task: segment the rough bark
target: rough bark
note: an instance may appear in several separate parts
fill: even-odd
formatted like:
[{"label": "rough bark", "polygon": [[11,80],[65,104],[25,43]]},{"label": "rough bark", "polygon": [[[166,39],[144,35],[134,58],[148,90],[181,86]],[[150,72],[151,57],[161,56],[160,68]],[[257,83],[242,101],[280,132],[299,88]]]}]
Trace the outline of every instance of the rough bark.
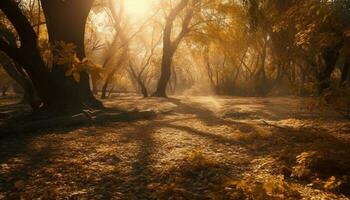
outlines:
[{"label": "rough bark", "polygon": [[31,25],[27,19],[23,14],[19,8],[17,3],[11,0],[2,0],[0,3],[0,8],[9,20],[13,25],[16,30],[20,40],[21,46],[19,47],[12,45],[5,40],[0,39],[0,49],[5,53],[13,60],[18,64],[22,66],[32,81],[33,85],[36,90],[38,95],[46,107],[55,107],[57,103],[56,98],[58,94],[54,91],[55,86],[54,81],[50,78],[50,74],[48,69],[45,65],[41,57],[37,44],[37,38],[36,34]]},{"label": "rough bark", "polygon": [[[87,18],[93,3],[93,0],[78,0],[72,1],[50,0],[41,0],[46,20],[48,30],[50,43],[53,44],[58,41],[63,41],[67,43],[72,43],[76,45],[76,52],[79,59],[86,58],[84,46],[85,36],[85,26]],[[81,79],[79,83],[77,83],[72,79],[67,78],[65,75],[64,67],[58,65],[53,67],[53,71],[52,71],[57,82],[63,82],[62,89],[66,91],[65,99],[68,97],[73,100],[74,104],[79,107],[79,103],[91,108],[103,108],[102,103],[95,98],[90,87],[90,78],[87,72],[83,71],[80,75]]]},{"label": "rough bark", "polygon": [[[0,50],[3,51],[17,63],[23,67],[31,80],[35,89],[43,103],[43,108],[53,111],[62,112],[74,112],[82,110],[85,106],[96,108],[101,108],[102,104],[94,98],[91,92],[89,84],[89,75],[85,72],[81,72],[81,80],[79,83],[75,82],[71,78],[64,76],[64,69],[59,66],[54,66],[52,73],[42,59],[37,44],[37,36],[33,28],[26,17],[22,13],[17,3],[11,0],[2,0],[0,3],[0,8],[16,29],[21,43],[20,47],[11,46],[4,40],[0,40]],[[43,10],[46,18],[50,41],[53,45],[55,41],[61,41],[74,43],[77,47],[77,53],[80,58],[85,57],[84,44],[85,22],[93,0],[67,1],[56,0],[41,0]]]}]

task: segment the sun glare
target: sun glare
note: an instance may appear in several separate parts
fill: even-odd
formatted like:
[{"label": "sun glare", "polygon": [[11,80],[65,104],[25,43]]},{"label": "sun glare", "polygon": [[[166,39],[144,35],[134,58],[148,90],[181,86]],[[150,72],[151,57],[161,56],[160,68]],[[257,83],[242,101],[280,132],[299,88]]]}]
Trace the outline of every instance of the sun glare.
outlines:
[{"label": "sun glare", "polygon": [[125,0],[125,10],[128,16],[129,17],[135,20],[141,20],[148,16],[149,16],[150,12],[151,12],[153,3],[154,3],[154,0]]}]

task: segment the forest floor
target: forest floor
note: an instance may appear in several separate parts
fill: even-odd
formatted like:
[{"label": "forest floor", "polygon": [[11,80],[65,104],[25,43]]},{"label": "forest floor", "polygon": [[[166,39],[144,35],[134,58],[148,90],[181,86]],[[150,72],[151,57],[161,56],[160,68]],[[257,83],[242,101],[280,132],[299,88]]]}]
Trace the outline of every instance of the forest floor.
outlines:
[{"label": "forest floor", "polygon": [[[62,128],[38,131],[33,133],[10,135],[0,139],[0,199],[244,199],[248,197],[252,199],[350,199],[350,122],[333,111],[312,112],[306,109],[309,99],[288,97],[268,98],[204,97],[175,97],[167,99],[143,99],[133,96],[125,96],[112,98],[104,102],[107,107],[123,109],[153,110],[159,113],[155,119],[130,122],[105,123],[100,125],[92,125],[76,128]],[[0,99],[0,111],[11,107],[12,100]]]}]

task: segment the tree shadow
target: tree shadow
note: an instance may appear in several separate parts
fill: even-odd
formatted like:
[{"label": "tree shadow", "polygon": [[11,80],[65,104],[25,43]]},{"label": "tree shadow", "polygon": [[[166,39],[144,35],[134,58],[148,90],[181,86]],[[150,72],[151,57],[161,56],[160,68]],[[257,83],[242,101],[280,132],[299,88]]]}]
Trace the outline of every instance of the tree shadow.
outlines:
[{"label": "tree shadow", "polygon": [[193,103],[184,103],[179,99],[173,98],[169,98],[168,101],[176,105],[177,105],[176,110],[176,112],[183,114],[187,114],[194,115],[204,123],[209,126],[228,125],[236,125],[241,123],[237,122],[225,120],[220,117],[217,116],[215,112],[203,106],[198,106],[198,104],[191,102]]},{"label": "tree shadow", "polygon": [[34,151],[29,147],[30,139],[28,138],[24,138],[20,141],[11,140],[15,143],[10,144],[6,147],[2,142],[1,146],[0,161],[1,168],[2,168],[0,177],[0,191],[3,190],[9,195],[8,198],[11,199],[20,199],[20,191],[23,189],[25,181],[34,175],[30,172],[32,172],[39,169],[44,168],[48,165],[50,159],[53,155],[54,148],[48,143],[38,151]]},{"label": "tree shadow", "polygon": [[131,179],[134,185],[138,187],[128,188],[133,191],[129,191],[129,197],[136,198],[134,197],[142,199],[146,197],[151,194],[147,186],[151,182],[150,178],[150,174],[154,174],[153,171],[152,166],[154,162],[153,157],[152,157],[155,153],[157,146],[153,137],[154,132],[158,127],[153,124],[149,123],[145,125],[137,127],[135,132],[132,135],[130,139],[137,144],[138,148],[135,157],[135,161],[131,165],[132,169],[130,174],[133,178]]},{"label": "tree shadow", "polygon": [[[70,168],[69,163],[61,163],[59,167],[66,169],[62,171],[55,169],[53,173],[66,175],[70,173],[73,177],[60,180],[59,184],[66,184],[70,181],[75,182],[67,185],[72,190],[88,189],[79,194],[74,198],[85,197],[92,199],[96,198],[111,199],[119,195],[123,199],[154,199],[151,195],[155,194],[160,195],[161,199],[166,199],[172,196],[180,195],[180,197],[191,199],[206,199],[208,192],[221,192],[220,188],[224,187],[222,180],[233,178],[229,172],[237,170],[238,166],[233,165],[228,167],[220,163],[210,163],[199,169],[194,165],[192,160],[185,160],[161,174],[153,168],[156,161],[154,157],[162,147],[158,142],[155,134],[157,130],[164,128],[177,130],[200,139],[211,145],[206,147],[213,152],[217,147],[227,151],[236,147],[241,147],[249,160],[271,156],[284,163],[291,168],[295,163],[296,156],[305,151],[317,151],[327,157],[335,158],[342,157],[345,162],[340,165],[328,159],[328,166],[316,173],[322,173],[325,177],[330,176],[329,172],[335,172],[337,176],[346,175],[345,169],[350,171],[349,166],[342,169],[343,164],[350,166],[349,160],[350,150],[348,142],[341,140],[322,128],[314,129],[303,128],[299,129],[270,127],[271,134],[267,135],[251,134],[251,139],[243,140],[213,133],[209,130],[201,130],[193,127],[191,123],[181,124],[188,121],[197,119],[207,126],[242,126],[249,127],[251,133],[258,132],[253,125],[245,122],[227,120],[220,117],[213,111],[193,103],[185,103],[178,99],[172,98],[168,101],[177,105],[176,112],[184,115],[169,119],[164,117],[151,121],[145,121],[141,123],[110,123],[96,126],[90,132],[86,131],[74,136],[74,140],[80,137],[92,137],[101,134],[98,129],[108,127],[116,136],[123,138],[107,144],[117,146],[124,144],[135,143],[136,149],[129,163],[130,171],[126,172],[121,169],[115,168],[105,171],[86,169],[86,165],[92,165],[92,161],[79,163]],[[0,158],[0,164],[8,163],[8,160],[22,154],[28,158],[26,162],[8,175],[16,178],[7,183],[0,185],[0,192],[3,187],[8,188],[11,193],[19,193],[15,186],[17,175],[26,180],[32,172],[48,166],[59,166],[46,162],[56,156],[60,152],[55,152],[55,146],[50,145],[50,141],[46,141],[48,145],[37,152],[32,152],[28,145],[34,138],[49,134],[44,131],[20,137],[14,136],[0,142]],[[125,162],[117,159],[110,161],[106,158],[102,159],[102,155],[97,155],[98,163],[118,166],[118,162]],[[82,151],[89,147],[86,151],[92,151],[99,141],[95,141],[87,147],[81,146],[74,151]],[[241,171],[236,173],[237,178],[251,169],[248,163]],[[55,132],[55,134],[67,134],[75,128]],[[132,126],[130,130],[123,132],[119,131],[122,127]],[[62,193],[61,196],[70,195],[69,193]],[[88,177],[83,177],[87,174],[92,174]],[[54,181],[56,177],[48,179]],[[5,181],[0,178],[1,183]],[[194,183],[199,184],[194,187]]]},{"label": "tree shadow", "polygon": [[232,179],[229,173],[232,170],[230,166],[224,165],[210,156],[197,152],[189,152],[178,165],[168,169],[158,176],[150,186],[151,193],[158,199],[227,199],[229,198],[223,198],[224,195],[223,190],[227,181]]}]

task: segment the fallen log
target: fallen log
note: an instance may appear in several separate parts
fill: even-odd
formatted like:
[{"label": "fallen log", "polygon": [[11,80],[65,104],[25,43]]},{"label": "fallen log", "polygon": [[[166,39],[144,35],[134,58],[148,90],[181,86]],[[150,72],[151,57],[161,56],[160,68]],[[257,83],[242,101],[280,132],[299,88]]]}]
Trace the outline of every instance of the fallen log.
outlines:
[{"label": "fallen log", "polygon": [[51,117],[47,119],[38,119],[34,120],[27,118],[29,120],[17,121],[10,121],[1,126],[0,127],[0,135],[13,134],[21,134],[31,132],[35,132],[41,130],[63,128],[79,126],[88,125],[94,125],[103,123],[114,122],[120,122],[142,120],[148,120],[156,117],[156,113],[153,111],[136,111],[138,110],[119,112],[121,111],[105,110],[99,110],[101,111],[88,112],[84,112],[79,114],[73,115],[55,117]]}]

